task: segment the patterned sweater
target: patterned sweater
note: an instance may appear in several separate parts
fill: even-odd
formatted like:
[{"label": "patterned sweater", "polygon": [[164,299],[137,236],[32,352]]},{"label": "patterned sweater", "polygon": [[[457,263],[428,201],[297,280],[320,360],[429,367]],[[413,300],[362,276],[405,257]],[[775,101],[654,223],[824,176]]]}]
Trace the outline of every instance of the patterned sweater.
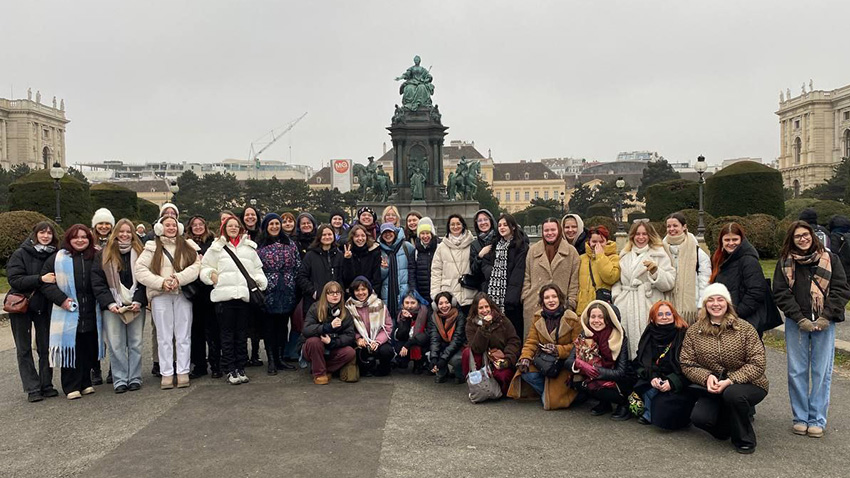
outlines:
[{"label": "patterned sweater", "polygon": [[736,319],[717,335],[710,333],[706,327],[717,327],[713,325],[697,323],[689,328],[684,339],[680,356],[681,367],[684,374],[695,384],[704,385],[709,375],[713,374],[719,378],[724,374],[735,384],[751,384],[768,391],[769,382],[765,375],[766,361],[765,349],[755,329],[743,319]]}]

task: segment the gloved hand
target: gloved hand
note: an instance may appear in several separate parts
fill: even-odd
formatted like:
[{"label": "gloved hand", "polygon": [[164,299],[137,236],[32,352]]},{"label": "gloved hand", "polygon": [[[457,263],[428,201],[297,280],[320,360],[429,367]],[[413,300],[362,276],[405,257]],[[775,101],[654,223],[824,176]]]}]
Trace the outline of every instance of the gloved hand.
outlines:
[{"label": "gloved hand", "polygon": [[804,319],[800,320],[797,324],[800,330],[804,332],[815,332],[815,324],[817,323],[808,319],[804,318]]},{"label": "gloved hand", "polygon": [[521,373],[527,373],[529,372],[529,368],[531,364],[531,360],[527,358],[521,358],[517,364],[517,368],[520,372]]},{"label": "gloved hand", "polygon": [[575,362],[576,367],[579,369],[580,373],[592,379],[598,378],[599,374],[595,367],[580,359],[576,359]]},{"label": "gloved hand", "polygon": [[550,355],[554,355],[557,356],[558,354],[557,346],[554,344],[545,344],[541,346],[541,351]]},{"label": "gloved hand", "polygon": [[658,265],[653,261],[649,260],[644,260],[643,264],[650,274],[654,274],[656,273],[658,269]]},{"label": "gloved hand", "polygon": [[814,323],[815,326],[817,330],[822,331],[828,329],[831,324],[830,320],[824,317],[819,317]]}]

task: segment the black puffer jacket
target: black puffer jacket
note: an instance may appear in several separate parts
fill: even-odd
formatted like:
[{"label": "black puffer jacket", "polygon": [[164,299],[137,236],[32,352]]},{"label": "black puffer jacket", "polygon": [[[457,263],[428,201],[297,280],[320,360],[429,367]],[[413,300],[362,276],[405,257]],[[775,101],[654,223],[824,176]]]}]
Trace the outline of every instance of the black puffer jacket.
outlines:
[{"label": "black puffer jacket", "polygon": [[466,337],[465,333],[466,327],[466,317],[462,311],[458,309],[458,314],[454,331],[450,341],[448,342],[444,341],[438,330],[434,320],[434,314],[436,314],[436,305],[428,322],[428,327],[427,331],[430,338],[430,360],[433,365],[437,365],[438,361],[442,360],[446,362],[457,352],[461,350],[466,342]]},{"label": "black puffer jacket", "polygon": [[759,330],[761,325],[766,323],[767,319],[766,296],[768,292],[767,285],[759,260],[758,253],[748,240],[744,239],[741,244],[719,267],[719,271],[715,277],[714,282],[721,283],[726,286],[730,293],[734,307],[739,317],[745,320]]},{"label": "black puffer jacket", "polygon": [[7,277],[11,288],[10,293],[18,293],[28,296],[33,295],[30,299],[27,314],[32,317],[51,313],[52,304],[48,302],[41,292],[42,284],[41,280],[42,270],[45,262],[55,250],[51,252],[38,252],[31,240],[27,238],[17,250],[13,252],[7,263]]},{"label": "black puffer jacket", "polygon": [[437,245],[442,241],[438,238],[433,236],[427,247],[423,245],[418,237],[414,241],[415,249],[415,260],[411,261],[409,265],[409,274],[416,279],[416,289],[420,296],[430,304],[433,300],[430,295],[431,270],[431,265]]},{"label": "black puffer jacket", "polygon": [[[470,275],[475,278],[477,282],[483,281],[482,260],[479,256],[480,251],[487,245],[495,244],[500,239],[497,230],[497,223],[492,213],[486,209],[480,209],[473,217],[474,240],[470,246]],[[477,218],[482,213],[489,217],[491,224],[491,229],[486,234],[482,234],[478,227]]]},{"label": "black puffer jacket", "polygon": [[301,345],[308,338],[327,335],[331,338],[331,342],[325,346],[329,349],[335,349],[347,346],[355,347],[356,330],[353,319],[350,315],[347,318],[343,319],[340,327],[336,329],[332,328],[331,324],[332,320],[327,320],[323,323],[318,321],[318,314],[317,312],[318,302],[310,307],[305,315],[304,324],[302,332]]},{"label": "black puffer jacket", "polygon": [[372,285],[373,290],[381,291],[381,254],[380,247],[376,242],[371,249],[367,249],[365,245],[361,250],[352,244],[352,258],[345,258],[343,251],[342,267],[343,288],[348,289],[355,278],[362,275],[368,279]]},{"label": "black puffer jacket", "polygon": [[[84,259],[82,254],[76,252],[72,255],[75,285],[79,315],[79,320],[77,328],[77,332],[90,332],[96,330],[97,303],[92,286],[92,270],[93,259]],[[47,300],[60,307],[68,297],[56,284],[43,284],[41,290]],[[55,264],[56,254],[54,253],[45,262],[40,275],[55,273]]]},{"label": "black puffer jacket", "polygon": [[830,219],[829,224],[831,252],[835,253],[840,259],[846,275],[850,269],[850,219],[844,216],[836,215]]},{"label": "black puffer jacket", "polygon": [[331,247],[328,251],[318,247],[309,250],[302,260],[297,279],[298,286],[304,300],[303,308],[308,309],[318,299],[318,295],[326,284],[331,281],[342,283],[342,252],[335,247]]},{"label": "black puffer jacket", "polygon": [[[504,302],[506,308],[518,309],[522,307],[522,303],[521,298],[525,275],[526,258],[529,248],[529,244],[528,237],[521,233],[523,235],[518,248],[512,240],[508,248],[507,267],[507,284]],[[484,279],[479,289],[484,292],[488,291],[489,283],[493,270],[495,261],[497,240],[491,248],[489,253],[483,257],[481,266]]]},{"label": "black puffer jacket", "polygon": [[[812,268],[818,264],[808,266],[797,264],[795,268],[795,279],[793,288],[789,288],[788,282],[782,267],[782,260],[778,260],[774,274],[773,289],[776,304],[788,318],[798,322],[804,319],[813,319],[811,299]],[[831,254],[832,273],[824,303],[822,316],[835,322],[843,322],[845,318],[844,309],[850,297],[850,287],[847,282],[845,272],[836,254]]]},{"label": "black puffer jacket", "polygon": [[[91,272],[92,288],[98,302],[102,310],[106,310],[115,300],[111,292],[102,263],[102,250],[96,253],[92,266]],[[133,284],[133,278],[132,271],[135,264],[131,264],[131,253],[121,254],[122,265],[119,273],[120,281],[127,289],[131,289]],[[137,282],[137,287],[132,298],[133,302],[137,302],[143,307],[147,306],[146,287],[142,284]]]}]

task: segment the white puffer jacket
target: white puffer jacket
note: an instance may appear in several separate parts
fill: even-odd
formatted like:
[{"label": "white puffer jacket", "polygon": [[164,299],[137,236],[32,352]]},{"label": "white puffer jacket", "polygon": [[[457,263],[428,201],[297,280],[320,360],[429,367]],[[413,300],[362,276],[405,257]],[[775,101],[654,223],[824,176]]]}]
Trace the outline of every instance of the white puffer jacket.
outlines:
[{"label": "white puffer jacket", "polygon": [[444,291],[450,292],[460,305],[465,306],[471,304],[476,291],[462,287],[459,281],[462,276],[470,272],[470,248],[474,238],[468,230],[462,234],[459,244],[455,244],[450,238],[444,238],[436,248],[431,266],[431,279],[430,290],[432,298]]},{"label": "white puffer jacket", "polygon": [[[156,240],[146,241],[144,249],[137,259],[134,269],[136,280],[146,287],[148,301],[161,294],[167,293],[161,288],[164,280],[174,274],[180,284],[184,285],[197,280],[200,269],[200,257],[196,257],[195,262],[176,274],[171,261],[163,253],[160,268],[160,274],[154,274],[151,270],[151,265],[156,246]],[[164,247],[173,257],[176,250],[176,240],[162,237],[160,239]],[[196,251],[200,250],[199,246],[189,238],[186,243]],[[179,288],[169,293],[174,294],[182,293]]]},{"label": "white puffer jacket", "polygon": [[262,269],[262,263],[256,251],[258,245],[251,240],[248,235],[243,235],[240,239],[238,246],[234,247],[224,236],[220,237],[213,242],[202,259],[200,277],[201,281],[209,285],[214,285],[211,277],[213,272],[217,272],[218,278],[210,297],[212,302],[223,302],[231,300],[241,300],[249,303],[249,292],[246,280],[234,261],[223,247],[227,247],[234,252],[248,273],[254,280],[262,291],[267,288],[267,279]]}]

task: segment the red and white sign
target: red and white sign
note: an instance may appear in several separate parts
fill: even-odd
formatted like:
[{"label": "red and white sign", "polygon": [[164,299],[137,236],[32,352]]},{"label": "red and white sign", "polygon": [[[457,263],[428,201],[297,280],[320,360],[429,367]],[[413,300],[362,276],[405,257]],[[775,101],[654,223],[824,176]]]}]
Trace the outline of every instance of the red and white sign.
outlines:
[{"label": "red and white sign", "polygon": [[335,159],[331,161],[331,187],[336,188],[342,193],[348,192],[351,190],[352,180],[352,160],[348,159]]}]

